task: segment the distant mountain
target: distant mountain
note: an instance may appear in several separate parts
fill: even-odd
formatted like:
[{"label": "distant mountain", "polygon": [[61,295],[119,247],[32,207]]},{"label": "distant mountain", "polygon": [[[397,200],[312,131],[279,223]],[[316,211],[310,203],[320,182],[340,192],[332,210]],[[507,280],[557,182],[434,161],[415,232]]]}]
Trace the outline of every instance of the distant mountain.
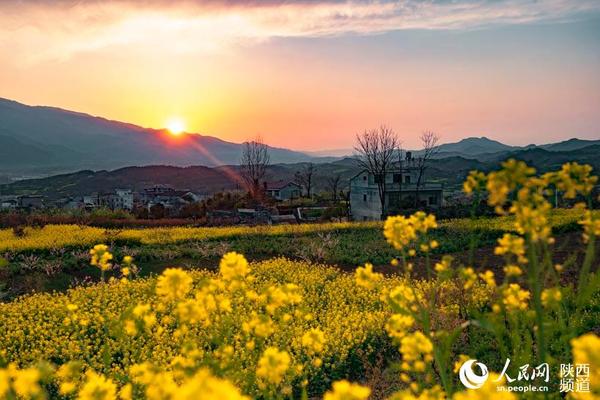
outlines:
[{"label": "distant mountain", "polygon": [[334,149],[314,151],[306,151],[305,153],[314,157],[335,157],[342,158],[351,156],[357,152],[352,148],[343,148],[341,149]]},{"label": "distant mountain", "polygon": [[[184,167],[201,165],[212,167],[237,164],[242,152],[242,144],[228,142],[215,137],[188,133],[175,137],[164,130],[150,129],[130,124],[51,107],[29,106],[13,101],[0,98],[0,181],[15,178],[44,176],[82,170],[113,170],[130,166],[167,165]],[[558,161],[563,155],[552,156],[546,153],[577,152],[563,157],[587,157],[585,151],[600,144],[600,140],[589,140],[573,139],[557,143],[521,147],[508,145],[485,137],[469,137],[454,143],[440,144],[437,158],[443,159],[468,160],[493,164],[512,155],[526,157],[530,154],[536,154],[543,159]],[[355,151],[351,149],[328,150],[306,153],[280,148],[269,147],[272,164],[311,162],[320,162],[319,170],[327,170],[329,164],[334,165],[344,156],[351,156]],[[273,165],[272,170],[284,170],[293,169],[294,165],[287,167]],[[416,157],[420,151],[412,151]]]},{"label": "distant mountain", "polygon": [[585,140],[574,138],[568,140],[556,143],[538,146],[544,149],[550,151],[571,151],[585,148],[589,146],[600,145],[600,140]]},{"label": "distant mountain", "polygon": [[565,163],[575,161],[581,164],[590,164],[593,168],[593,174],[600,175],[600,158],[597,156],[600,155],[600,144],[599,144],[568,151],[550,151],[540,147],[530,148],[504,155],[498,161],[510,158],[514,158],[519,160],[523,160],[540,171],[546,171],[559,169]]},{"label": "distant mountain", "polygon": [[[517,157],[520,154],[531,154],[536,150],[543,150],[547,152],[562,152],[581,151],[600,144],[600,140],[593,140],[571,139],[564,141],[555,143],[539,145],[532,144],[525,146],[512,146],[484,137],[470,137],[455,143],[441,144],[438,148],[438,152],[435,158],[443,158],[455,156],[474,159],[486,162],[493,162],[513,156]],[[578,154],[570,154],[569,157],[578,157]],[[414,153],[419,156],[419,150]]]},{"label": "distant mountain", "polygon": [[[228,165],[215,167],[195,166],[188,167],[160,166],[126,167],[111,171],[104,170],[95,172],[90,170],[84,170],[73,173],[63,174],[42,178],[21,180],[10,184],[0,185],[0,192],[4,195],[37,194],[44,195],[48,200],[52,201],[63,198],[86,195],[95,192],[111,191],[118,188],[126,188],[139,191],[145,188],[160,184],[168,185],[180,190],[189,190],[201,193],[211,193],[242,188],[239,177],[239,166]],[[345,159],[339,161],[320,164],[315,177],[315,187],[324,191],[328,177],[339,173],[345,183],[360,170],[355,159]],[[293,164],[275,164],[267,168],[266,181],[270,182],[282,180],[292,181],[296,172],[302,169],[307,163],[297,163]]]},{"label": "distant mountain", "polygon": [[[50,201],[62,198],[113,190],[117,188],[127,188],[138,190],[158,184],[168,184],[177,189],[185,189],[203,193],[209,193],[240,188],[237,166],[221,166],[212,168],[201,166],[184,167],[166,166],[146,166],[142,167],[128,167],[110,171],[93,171],[87,170],[44,178],[18,181],[10,184],[0,185],[0,191],[3,195],[28,194],[42,194]],[[600,174],[600,144],[571,151],[549,151],[539,147],[528,148],[509,152],[501,152],[485,161],[457,156],[444,157],[431,160],[426,175],[426,180],[443,183],[447,190],[458,190],[470,170],[478,170],[486,172],[499,168],[500,163],[509,157],[523,160],[541,172],[559,169],[563,163],[573,161],[592,165],[595,174]],[[328,189],[327,181],[329,177],[340,174],[342,181],[340,189],[347,190],[349,179],[361,170],[355,158],[346,158],[335,162],[319,164],[314,177],[315,192]],[[297,171],[301,170],[305,163],[270,165],[267,170],[266,181],[292,181]]]},{"label": "distant mountain", "polygon": [[460,140],[459,142],[453,143],[441,144],[438,148],[438,152],[443,154],[446,153],[451,153],[467,155],[475,155],[487,153],[492,153],[517,149],[518,147],[506,145],[500,142],[483,137],[471,137]]},{"label": "distant mountain", "polygon": [[[183,134],[175,137],[163,130],[149,129],[138,126],[51,107],[29,106],[13,101],[0,98],[0,167],[6,169],[45,168],[71,170],[76,168],[109,169],[133,165],[151,165],[162,164],[182,166],[197,165],[213,166],[238,163],[242,150],[242,144],[228,142],[214,137],[195,134]],[[269,151],[272,161],[276,163],[283,162],[318,161],[306,154],[286,149],[270,147]]]},{"label": "distant mountain", "polygon": [[186,189],[203,193],[230,190],[237,188],[236,172],[230,173],[224,168],[211,168],[202,166],[186,167],[162,166],[145,166],[143,167],[130,167],[122,168],[112,171],[97,171],[85,170],[74,173],[59,175],[37,179],[24,180],[0,187],[3,194],[40,194],[51,200],[113,190],[119,188],[125,188],[139,190],[159,184],[167,184],[179,189]]}]

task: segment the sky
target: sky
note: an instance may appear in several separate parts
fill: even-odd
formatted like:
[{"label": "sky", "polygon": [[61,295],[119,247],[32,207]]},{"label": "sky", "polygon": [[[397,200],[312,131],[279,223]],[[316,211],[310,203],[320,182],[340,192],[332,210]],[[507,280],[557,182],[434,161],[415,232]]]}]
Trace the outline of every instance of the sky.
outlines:
[{"label": "sky", "polygon": [[159,129],[177,120],[189,131],[240,142],[260,136],[271,145],[302,150],[352,148],[357,133],[384,124],[396,130],[406,148],[417,148],[420,132],[433,129],[445,143],[471,136],[486,136],[513,145],[554,142],[574,137],[600,140],[600,0],[534,0],[328,1],[290,1],[78,0],[4,0],[0,2],[0,96],[28,104],[54,106]]}]

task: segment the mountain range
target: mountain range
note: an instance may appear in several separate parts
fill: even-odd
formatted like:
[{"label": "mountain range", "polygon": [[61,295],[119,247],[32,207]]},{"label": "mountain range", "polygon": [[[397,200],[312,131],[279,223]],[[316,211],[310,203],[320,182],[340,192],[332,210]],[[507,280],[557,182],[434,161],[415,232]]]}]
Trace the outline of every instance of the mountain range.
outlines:
[{"label": "mountain range", "polygon": [[[125,166],[159,164],[182,166],[198,165],[213,166],[237,163],[241,154],[242,144],[232,143],[210,136],[183,133],[175,137],[165,130],[150,129],[130,124],[51,107],[29,106],[13,101],[0,98],[0,168],[7,170],[46,170],[65,171],[79,169],[113,169]],[[269,153],[273,163],[308,161],[315,158],[303,153],[281,148],[269,147]]]},{"label": "mountain range", "polygon": [[[103,170],[97,171],[86,170],[36,179],[19,180],[10,184],[0,185],[0,195],[41,194],[51,201],[71,197],[123,188],[138,190],[158,184],[170,185],[177,189],[186,190],[207,194],[241,188],[238,177],[238,166],[229,166],[212,167],[200,166],[185,167],[163,166],[125,167],[110,171]],[[425,180],[444,184],[446,191],[460,190],[462,183],[469,172],[474,169],[486,172],[498,168],[500,162],[508,158],[521,159],[541,172],[559,169],[564,162],[575,161],[592,165],[596,174],[600,171],[600,144],[568,151],[550,151],[539,147],[516,150],[508,153],[500,152],[486,160],[480,160],[453,155],[434,159],[430,161]],[[361,170],[355,157],[343,159],[319,164],[313,177],[314,193],[329,190],[328,179],[339,174],[341,178],[339,189],[347,190],[350,178]],[[267,170],[266,181],[292,181],[296,172],[301,171],[307,163],[283,163],[268,166]]]},{"label": "mountain range", "polygon": [[[213,166],[236,164],[240,158],[243,144],[228,142],[212,136],[184,133],[175,137],[165,130],[145,128],[131,124],[52,107],[40,106],[30,106],[0,97],[0,168],[4,171],[37,171],[41,176],[50,172],[64,172],[85,169],[115,169],[127,166],[161,165],[186,166],[194,165]],[[596,144],[600,144],[600,140],[589,140],[571,139],[563,142],[536,146],[532,145],[521,147],[507,145],[484,137],[470,137],[455,143],[446,143],[439,146],[437,157],[458,156],[468,158],[487,159],[501,153],[536,148],[552,151],[572,151]],[[281,148],[270,147],[269,152],[272,163],[327,162],[353,155],[354,151],[350,149],[313,152],[302,152]]]},{"label": "mountain range", "polygon": [[[170,184],[176,187],[207,193],[238,187],[237,166],[243,144],[233,143],[209,136],[194,134],[184,134],[174,137],[165,130],[143,128],[138,126],[51,107],[29,106],[13,101],[0,98],[0,177],[37,176],[41,179],[22,179],[7,185],[0,185],[0,194],[40,193],[50,198],[65,197],[124,187],[137,189],[155,184]],[[441,144],[428,172],[430,179],[444,183],[449,187],[458,186],[470,170],[478,169],[486,171],[496,168],[501,161],[511,157],[524,160],[542,171],[555,169],[565,162],[574,161],[591,164],[597,173],[600,169],[600,140],[584,140],[575,138],[560,142],[541,145],[512,146],[484,137],[469,137],[458,142]],[[359,170],[356,159],[341,155],[352,154],[353,150],[336,150],[306,153],[280,148],[269,147],[272,164],[268,169],[268,180],[292,180],[296,171],[300,170],[306,162],[319,163],[315,180],[317,188],[324,189],[328,177],[339,173],[345,182]]]}]

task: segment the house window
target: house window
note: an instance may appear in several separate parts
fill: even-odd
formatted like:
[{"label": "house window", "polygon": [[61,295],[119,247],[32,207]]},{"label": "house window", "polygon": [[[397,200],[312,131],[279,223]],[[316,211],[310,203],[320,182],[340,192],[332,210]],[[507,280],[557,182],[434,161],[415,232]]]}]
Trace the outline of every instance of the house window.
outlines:
[{"label": "house window", "polygon": [[363,175],[363,181],[366,181],[367,180],[367,176],[365,175]]},{"label": "house window", "polygon": [[374,182],[377,183],[381,183],[382,181],[382,175],[381,175],[377,174],[379,175],[374,175]]},{"label": "house window", "polygon": [[437,200],[436,196],[429,196],[429,204],[431,205],[435,205],[437,204]]},{"label": "house window", "polygon": [[410,175],[406,175],[405,178],[405,183],[410,184],[411,182]]},{"label": "house window", "polygon": [[367,194],[363,194],[363,201],[366,202],[367,202]]},{"label": "house window", "polygon": [[401,174],[393,174],[393,183],[400,183],[401,181],[401,176],[402,178]]}]

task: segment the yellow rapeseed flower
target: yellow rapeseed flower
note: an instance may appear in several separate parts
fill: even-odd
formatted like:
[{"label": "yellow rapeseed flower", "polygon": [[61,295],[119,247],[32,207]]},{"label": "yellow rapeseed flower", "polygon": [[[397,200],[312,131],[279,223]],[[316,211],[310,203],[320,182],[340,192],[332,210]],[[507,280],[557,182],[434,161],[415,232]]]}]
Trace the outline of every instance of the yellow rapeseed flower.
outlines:
[{"label": "yellow rapeseed flower", "polygon": [[556,304],[560,302],[562,298],[562,294],[560,288],[556,287],[552,288],[544,289],[541,294],[541,298],[542,304],[546,307],[548,307]]},{"label": "yellow rapeseed flower", "polygon": [[383,275],[380,273],[373,272],[373,265],[367,262],[364,267],[358,267],[355,272],[355,279],[358,286],[364,287],[368,289],[372,289],[376,287],[378,283],[383,279]]},{"label": "yellow rapeseed flower", "polygon": [[106,271],[112,268],[112,264],[109,262],[113,259],[113,255],[108,251],[108,246],[103,244],[99,244],[94,246],[92,250],[90,250],[91,259],[90,263],[92,266],[96,266],[102,271]]},{"label": "yellow rapeseed flower", "polygon": [[485,383],[479,388],[475,390],[468,390],[455,393],[452,398],[454,400],[488,400],[492,399],[497,400],[517,400],[518,398],[514,393],[502,390],[498,390],[498,387],[505,384],[505,378],[498,381],[499,375],[496,373],[490,373]]},{"label": "yellow rapeseed flower", "polygon": [[590,393],[571,393],[572,398],[584,400],[586,399],[599,398],[600,396],[600,337],[599,337],[593,333],[588,333],[571,340],[571,344],[573,359],[573,364],[578,365],[587,364],[589,367],[589,373]]},{"label": "yellow rapeseed flower", "polygon": [[307,349],[309,353],[313,354],[322,352],[325,344],[325,334],[321,329],[317,328],[313,328],[305,333],[302,337],[301,341],[303,346]]},{"label": "yellow rapeseed flower", "polygon": [[161,297],[167,300],[173,300],[182,299],[191,289],[193,280],[189,274],[179,268],[168,268],[158,278],[156,286],[156,294]]},{"label": "yellow rapeseed flower", "polygon": [[390,318],[386,324],[386,330],[391,337],[397,340],[402,339],[414,325],[415,321],[413,317],[409,315],[397,314],[393,314]]},{"label": "yellow rapeseed flower", "polygon": [[248,262],[244,256],[235,252],[229,252],[224,255],[221,260],[219,267],[221,276],[227,281],[238,279],[243,279],[249,272]]},{"label": "yellow rapeseed flower", "polygon": [[512,283],[508,285],[508,287],[503,290],[503,303],[507,309],[519,310],[523,310],[527,309],[528,305],[528,301],[531,295],[529,291],[523,290],[518,284]]},{"label": "yellow rapeseed flower", "polygon": [[79,400],[116,400],[117,386],[110,379],[91,371],[86,372],[86,379],[78,393],[77,398]]},{"label": "yellow rapeseed flower", "polygon": [[433,361],[433,343],[420,330],[413,333],[405,335],[400,342],[400,351],[402,355],[402,362],[401,366],[403,370],[419,372],[425,372],[427,365]]},{"label": "yellow rapeseed flower", "polygon": [[324,396],[323,400],[367,400],[371,393],[371,389],[367,387],[354,383],[352,383],[346,380],[343,380],[334,382],[332,386],[332,390],[327,392]]},{"label": "yellow rapeseed flower", "polygon": [[503,270],[507,277],[516,277],[522,275],[523,272],[519,266],[511,264],[512,265],[509,265],[505,266]]},{"label": "yellow rapeseed flower", "polygon": [[257,377],[264,379],[268,383],[276,385],[282,381],[291,364],[291,359],[288,353],[284,351],[280,351],[274,347],[268,347],[259,360],[256,372]]}]

